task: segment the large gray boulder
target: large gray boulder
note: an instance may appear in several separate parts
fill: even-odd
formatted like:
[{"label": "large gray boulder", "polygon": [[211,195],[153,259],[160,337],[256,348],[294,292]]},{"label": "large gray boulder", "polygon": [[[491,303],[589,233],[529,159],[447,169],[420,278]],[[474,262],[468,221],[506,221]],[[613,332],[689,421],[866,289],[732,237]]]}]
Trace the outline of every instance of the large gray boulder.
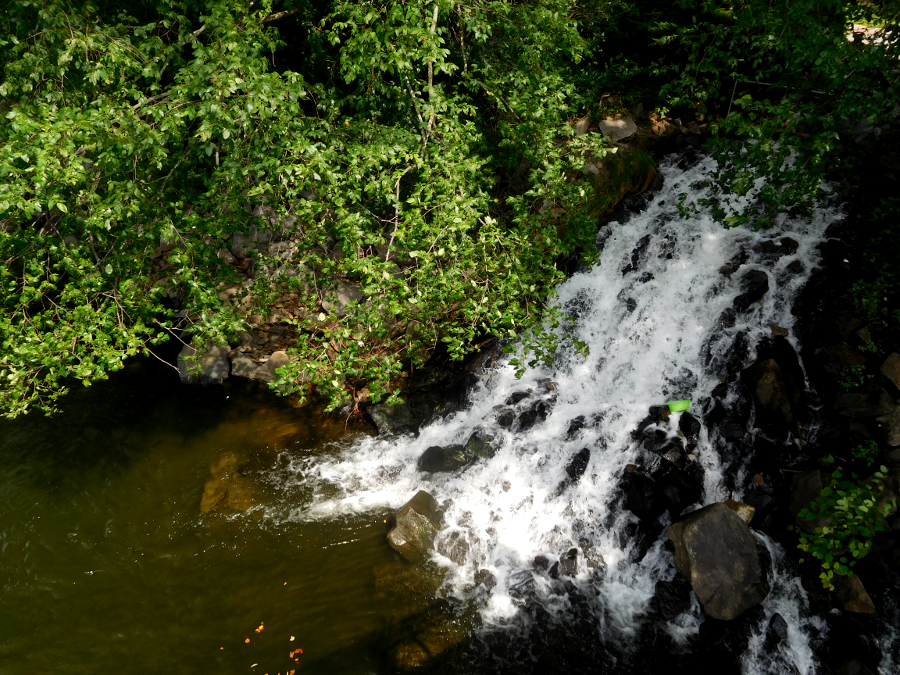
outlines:
[{"label": "large gray boulder", "polygon": [[744,520],[730,507],[718,502],[694,512],[668,528],[667,535],[674,542],[676,566],[689,582],[708,616],[725,621],[734,619],[750,608],[761,603],[769,593],[770,588],[761,565],[754,537]]},{"label": "large gray boulder", "polygon": [[333,288],[322,302],[322,306],[325,311],[334,312],[338,317],[342,317],[346,316],[349,305],[354,302],[360,302],[364,297],[358,286],[345,282],[341,280],[337,280]]},{"label": "large gray boulder", "polygon": [[436,501],[428,492],[420,490],[411,500],[398,510],[394,527],[388,532],[387,539],[390,546],[409,562],[417,562],[426,557],[433,548],[435,537],[440,528],[441,518]]},{"label": "large gray boulder", "polygon": [[633,120],[626,116],[618,119],[607,118],[598,122],[598,127],[602,134],[608,137],[614,142],[620,141],[637,133],[637,126]]},{"label": "large gray boulder", "polygon": [[198,356],[198,350],[190,345],[185,345],[179,354],[177,359],[180,381],[186,384],[200,384],[205,385],[220,384],[229,376],[230,366],[228,356],[228,351],[225,347],[217,345],[209,346],[206,352],[199,356],[196,360],[192,357]]}]

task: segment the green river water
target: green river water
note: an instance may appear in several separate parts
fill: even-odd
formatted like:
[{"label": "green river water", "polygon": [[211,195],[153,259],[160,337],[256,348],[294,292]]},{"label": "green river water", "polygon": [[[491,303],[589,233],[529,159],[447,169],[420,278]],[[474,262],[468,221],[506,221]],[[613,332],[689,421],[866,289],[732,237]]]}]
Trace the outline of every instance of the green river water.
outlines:
[{"label": "green river water", "polygon": [[[231,380],[223,387],[182,387],[172,369],[138,358],[109,381],[75,391],[63,401],[64,413],[49,419],[40,414],[0,423],[0,674],[103,673],[380,673],[388,669],[392,627],[406,611],[408,599],[385,593],[374,572],[397,563],[385,540],[387,514],[307,521],[290,515],[302,506],[302,489],[279,484],[278,466],[292,458],[333,450],[336,439],[348,440],[343,421],[327,418],[313,407],[297,408],[253,382]],[[370,432],[359,422],[348,435]]]}]

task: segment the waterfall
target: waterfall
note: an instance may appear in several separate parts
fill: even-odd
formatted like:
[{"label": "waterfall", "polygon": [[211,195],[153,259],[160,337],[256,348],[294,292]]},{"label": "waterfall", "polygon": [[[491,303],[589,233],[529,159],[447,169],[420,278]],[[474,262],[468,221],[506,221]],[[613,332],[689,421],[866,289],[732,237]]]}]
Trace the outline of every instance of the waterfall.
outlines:
[{"label": "waterfall", "polygon": [[[442,537],[453,536],[467,545],[463,565],[435,553],[434,560],[448,571],[442,593],[468,603],[480,592],[479,609],[485,630],[524,625],[524,594],[552,615],[568,612],[572,588],[587,598],[601,637],[626,653],[654,597],[656,581],[675,578],[674,557],[664,544],[668,513],[660,517],[657,540],[644,542],[635,530],[636,517],[622,506],[621,481],[627,467],[646,461],[633,432],[651,407],[677,398],[693,401],[690,411],[702,420],[713,391],[726,376],[754,362],[754,346],[771,334],[771,325],[792,329],[791,305],[817,263],[817,248],[828,226],[842,215],[837,208],[821,208],[806,220],[783,219],[766,231],[724,228],[701,203],[710,197],[714,160],[701,157],[690,167],[677,166],[678,158],[662,162],[663,189],[647,197],[641,211],[605,226],[597,237],[601,262],[559,285],[557,303],[572,318],[574,334],[591,348],[587,358],[563,348],[553,364],[530,370],[520,381],[509,364],[496,364],[469,393],[469,407],[423,428],[418,436],[366,438],[324,457],[291,460],[294,482],[303,486],[305,501],[290,517],[307,520],[404,504],[419,488],[431,492],[445,510]],[[816,665],[810,639],[824,630],[824,621],[810,616],[806,594],[784,559],[784,551],[767,536],[756,534],[762,548],[769,551],[771,592],[762,606],[766,619],[778,611],[789,622],[789,637],[774,652],[763,649],[764,619],[750,639],[742,661],[745,673],[814,673]],[[748,481],[746,459],[735,455],[715,427],[704,425],[689,461],[702,486],[701,505],[741,496]],[[429,445],[465,444],[475,429],[496,437],[498,452],[457,472],[429,474],[418,471],[415,462]],[[745,273],[758,269],[768,277],[769,290],[760,302],[736,313],[732,309]],[[572,548],[577,549],[578,571],[567,586],[535,570],[535,556],[545,556],[551,564]],[[692,608],[666,624],[666,631],[677,644],[696,636],[701,615],[696,599]],[[545,410],[527,430],[501,425],[503,412],[532,409],[539,401]],[[577,482],[569,479],[566,469],[583,448],[590,449],[586,470]],[[477,570],[488,570],[498,582],[487,594],[473,589]],[[759,245],[787,236],[798,244],[777,256]],[[681,217],[677,205],[682,194],[693,215]],[[728,263],[741,264],[732,275],[719,271]],[[739,395],[731,390],[726,405]]]}]

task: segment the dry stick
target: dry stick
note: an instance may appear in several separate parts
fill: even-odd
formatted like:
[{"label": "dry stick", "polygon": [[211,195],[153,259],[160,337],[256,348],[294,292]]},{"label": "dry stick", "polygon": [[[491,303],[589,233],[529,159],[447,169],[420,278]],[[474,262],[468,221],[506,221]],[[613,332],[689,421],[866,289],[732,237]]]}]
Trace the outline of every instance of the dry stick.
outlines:
[{"label": "dry stick", "polygon": [[157,355],[148,347],[144,345],[144,349],[155,358],[180,373],[180,369],[172,364],[166,361]]},{"label": "dry stick", "polygon": [[385,259],[385,262],[388,262],[390,258],[391,250],[399,224],[399,211],[400,189],[400,182],[407,172],[412,169],[414,165],[409,165],[401,174],[398,178],[395,184],[395,208],[394,227],[390,239]]}]

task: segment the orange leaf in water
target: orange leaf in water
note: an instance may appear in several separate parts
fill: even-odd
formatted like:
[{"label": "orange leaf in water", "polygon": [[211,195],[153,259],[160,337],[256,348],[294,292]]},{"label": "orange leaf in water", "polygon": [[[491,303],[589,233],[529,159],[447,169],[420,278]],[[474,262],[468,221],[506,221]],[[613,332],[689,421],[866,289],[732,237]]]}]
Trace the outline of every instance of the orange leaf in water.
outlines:
[{"label": "orange leaf in water", "polygon": [[245,641],[245,643],[250,643],[250,638],[246,638]]}]

